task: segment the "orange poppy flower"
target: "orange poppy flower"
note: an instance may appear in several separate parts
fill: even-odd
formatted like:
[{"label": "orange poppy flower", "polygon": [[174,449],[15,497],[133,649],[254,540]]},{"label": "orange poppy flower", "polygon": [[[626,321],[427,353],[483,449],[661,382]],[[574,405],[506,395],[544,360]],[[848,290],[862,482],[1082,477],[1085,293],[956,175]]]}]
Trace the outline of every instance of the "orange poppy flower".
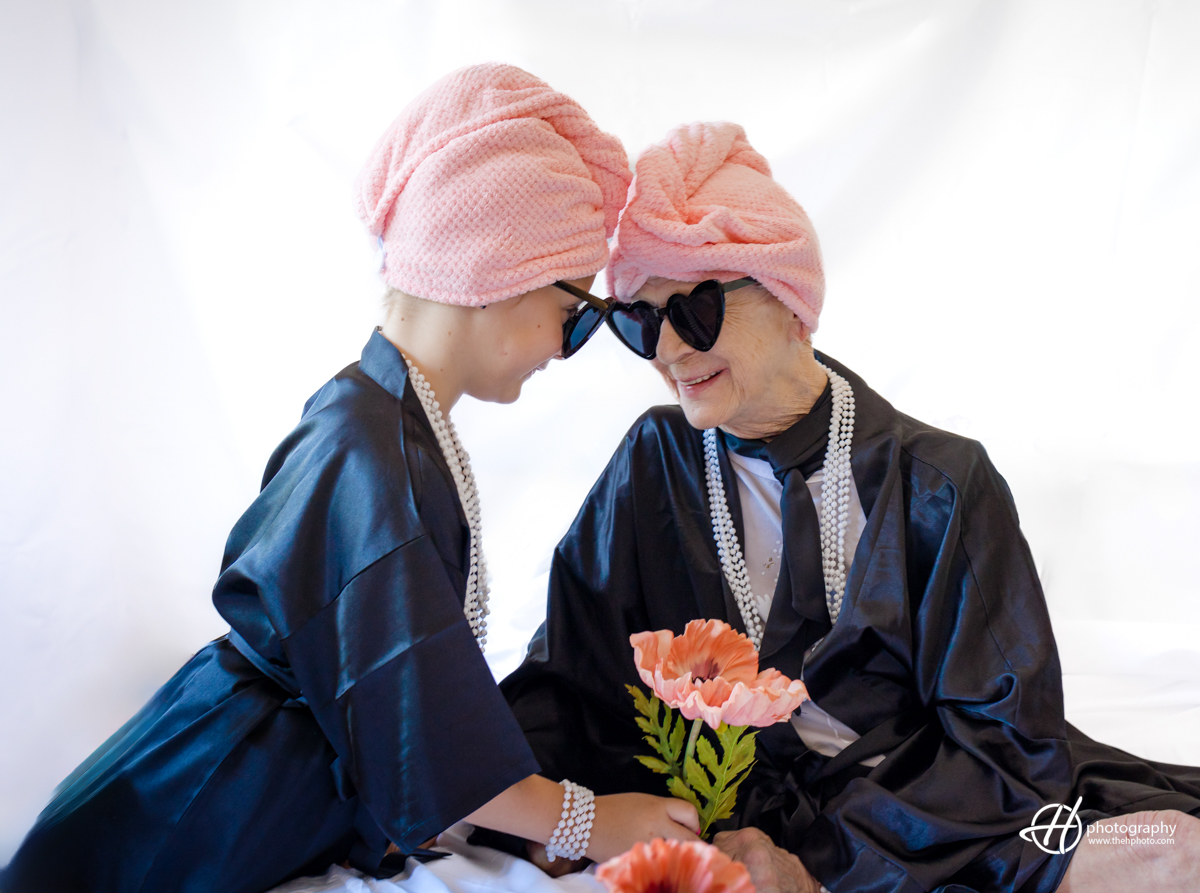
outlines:
[{"label": "orange poppy flower", "polygon": [[775,669],[758,672],[758,654],[747,637],[720,620],[694,620],[688,623],[682,636],[676,636],[669,630],[637,633],[629,637],[639,675],[659,699],[689,720],[700,717],[714,730],[724,721],[731,726],[765,727],[786,719],[809,696],[803,682],[791,680]]},{"label": "orange poppy flower", "polygon": [[626,853],[597,867],[596,876],[611,893],[756,893],[748,872],[743,865],[732,860],[715,847],[699,841],[684,842],[656,839],[648,843],[639,843]]}]

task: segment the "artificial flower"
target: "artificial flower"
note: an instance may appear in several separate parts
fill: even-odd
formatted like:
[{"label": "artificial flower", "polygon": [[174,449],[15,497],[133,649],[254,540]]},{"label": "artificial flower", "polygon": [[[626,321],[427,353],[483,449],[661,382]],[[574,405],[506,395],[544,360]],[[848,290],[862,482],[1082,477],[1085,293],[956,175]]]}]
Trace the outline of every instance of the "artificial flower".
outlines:
[{"label": "artificial flower", "polygon": [[748,638],[721,620],[693,620],[686,625],[683,635],[677,637],[669,630],[638,633],[630,636],[639,675],[661,701],[690,720],[700,718],[715,731],[723,721],[731,726],[770,726],[787,718],[808,696],[804,682],[790,679],[774,669],[758,672],[758,653]]},{"label": "artificial flower", "polygon": [[611,893],[756,893],[748,872],[743,865],[732,860],[714,846],[698,841],[683,842],[672,840],[655,839],[648,843],[639,843],[626,853],[597,867],[596,876]]}]

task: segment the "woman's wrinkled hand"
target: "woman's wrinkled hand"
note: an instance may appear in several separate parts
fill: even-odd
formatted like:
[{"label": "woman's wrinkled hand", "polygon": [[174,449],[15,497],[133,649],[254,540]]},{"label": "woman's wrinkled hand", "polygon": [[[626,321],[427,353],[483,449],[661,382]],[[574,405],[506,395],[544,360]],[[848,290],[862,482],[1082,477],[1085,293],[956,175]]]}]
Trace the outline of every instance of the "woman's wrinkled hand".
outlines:
[{"label": "woman's wrinkled hand", "polygon": [[746,866],[757,893],[820,893],[823,889],[821,885],[808,871],[795,855],[776,846],[766,834],[755,828],[744,828],[738,831],[718,833],[713,840],[714,845],[728,856]]}]

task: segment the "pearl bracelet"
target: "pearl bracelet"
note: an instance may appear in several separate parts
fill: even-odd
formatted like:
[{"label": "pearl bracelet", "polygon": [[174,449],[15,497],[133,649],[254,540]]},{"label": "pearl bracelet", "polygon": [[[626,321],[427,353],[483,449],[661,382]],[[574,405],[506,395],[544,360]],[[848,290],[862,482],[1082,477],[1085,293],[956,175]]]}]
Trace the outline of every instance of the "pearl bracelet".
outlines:
[{"label": "pearl bracelet", "polygon": [[565,779],[561,783],[564,790],[564,797],[560,821],[546,846],[547,860],[553,862],[558,856],[571,860],[583,859],[587,849],[594,817],[594,793],[589,789]]}]

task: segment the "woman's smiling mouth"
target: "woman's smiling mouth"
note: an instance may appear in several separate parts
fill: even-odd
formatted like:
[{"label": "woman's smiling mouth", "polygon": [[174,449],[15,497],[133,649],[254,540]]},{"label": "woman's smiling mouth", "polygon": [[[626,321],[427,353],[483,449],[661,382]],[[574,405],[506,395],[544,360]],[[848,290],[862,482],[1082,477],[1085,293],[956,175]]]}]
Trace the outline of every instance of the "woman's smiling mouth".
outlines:
[{"label": "woman's smiling mouth", "polygon": [[719,369],[688,380],[676,380],[677,387],[690,395],[695,393],[704,387],[724,371],[723,369]]}]

